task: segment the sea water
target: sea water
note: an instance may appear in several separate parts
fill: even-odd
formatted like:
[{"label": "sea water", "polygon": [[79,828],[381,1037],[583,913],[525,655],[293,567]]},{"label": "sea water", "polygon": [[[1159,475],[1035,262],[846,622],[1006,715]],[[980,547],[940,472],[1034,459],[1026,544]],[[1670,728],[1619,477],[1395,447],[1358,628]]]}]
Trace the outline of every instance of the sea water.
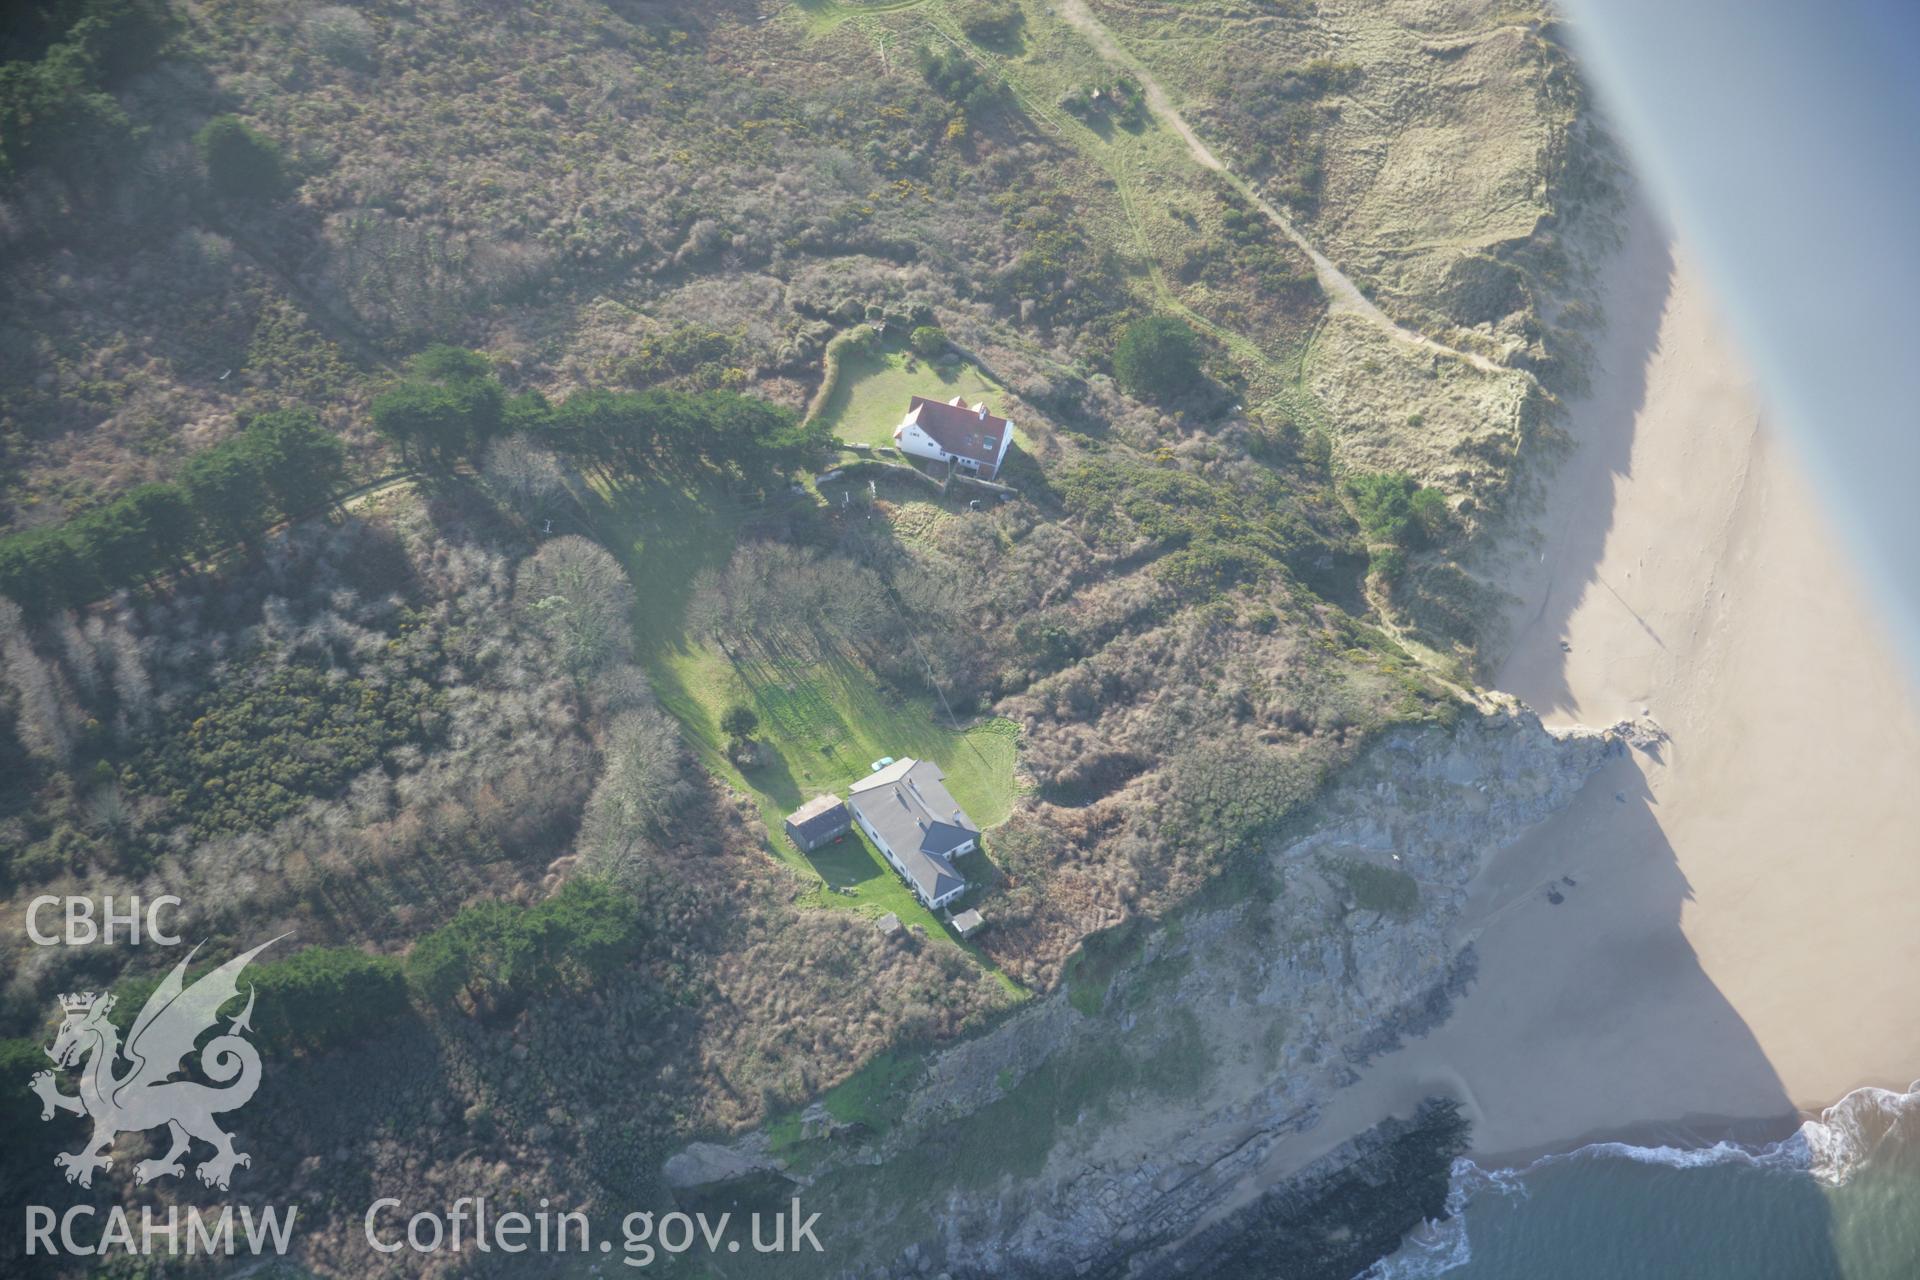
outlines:
[{"label": "sea water", "polygon": [[1906,1092],[1860,1089],[1782,1142],[1749,1148],[1728,1142],[1696,1149],[1604,1143],[1541,1159],[1521,1169],[1489,1170],[1463,1159],[1454,1163],[1447,1218],[1415,1230],[1399,1253],[1364,1272],[1364,1280],[1407,1280],[1444,1275],[1455,1280],[1920,1280],[1920,1081]]}]

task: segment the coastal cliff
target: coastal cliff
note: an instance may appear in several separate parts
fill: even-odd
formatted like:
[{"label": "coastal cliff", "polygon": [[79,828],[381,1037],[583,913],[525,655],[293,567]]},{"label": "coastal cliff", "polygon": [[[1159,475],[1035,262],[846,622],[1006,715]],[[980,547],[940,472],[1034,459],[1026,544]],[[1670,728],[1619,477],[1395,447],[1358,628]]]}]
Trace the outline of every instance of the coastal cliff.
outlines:
[{"label": "coastal cliff", "polygon": [[852,1274],[1026,1276],[1156,1274],[1228,1264],[1248,1231],[1285,1235],[1304,1274],[1352,1275],[1441,1205],[1449,1159],[1463,1147],[1463,1124],[1446,1104],[1430,1104],[1322,1153],[1314,1151],[1275,1185],[1264,1184],[1280,1144],[1313,1131],[1327,1102],[1369,1060],[1435,1025],[1474,976],[1473,940],[1458,931],[1469,883],[1493,853],[1565,805],[1623,740],[1609,732],[1548,733],[1524,707],[1384,733],[1295,826],[1187,910],[1165,921],[1131,921],[1092,940],[1060,988],[983,1034],[932,1056],[883,1109],[843,1123],[822,1105],[797,1128],[773,1126],[727,1147],[691,1151],[670,1170],[685,1199],[724,1194],[748,1174],[759,1193],[790,1184],[833,1234],[832,1252]]}]

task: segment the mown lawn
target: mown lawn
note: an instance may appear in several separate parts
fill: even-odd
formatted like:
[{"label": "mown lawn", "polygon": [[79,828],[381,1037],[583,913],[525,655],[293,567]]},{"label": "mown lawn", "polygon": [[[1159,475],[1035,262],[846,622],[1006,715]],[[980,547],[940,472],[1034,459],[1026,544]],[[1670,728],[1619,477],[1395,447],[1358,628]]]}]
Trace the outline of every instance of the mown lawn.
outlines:
[{"label": "mown lawn", "polygon": [[969,404],[983,402],[996,414],[1003,412],[1003,389],[965,361],[940,365],[921,359],[897,344],[887,344],[874,351],[845,359],[840,379],[822,412],[822,419],[833,436],[848,443],[890,446],[892,429],[900,423],[914,394],[946,401],[959,394]]},{"label": "mown lawn", "polygon": [[882,687],[858,664],[834,654],[817,663],[769,662],[742,655],[730,658],[704,644],[667,652],[655,682],[664,702],[706,748],[720,755],[725,741],[718,720],[731,704],[744,702],[759,713],[763,761],[742,774],[749,785],[785,814],[819,792],[838,791],[869,772],[870,763],[885,756],[929,758],[940,765],[955,796],[982,827],[1000,822],[1012,811],[1013,725],[994,721],[963,732],[948,727],[931,697],[904,697]]},{"label": "mown lawn", "polygon": [[[702,569],[725,565],[744,528],[763,507],[720,494],[647,486],[614,492],[596,521],[629,568],[638,599],[635,620],[636,656],[648,672],[663,707],[680,720],[696,753],[710,772],[754,797],[768,829],[770,852],[817,881],[816,904],[877,916],[892,911],[908,925],[921,924],[932,938],[956,938],[912,893],[857,830],[809,859],[785,839],[785,814],[822,791],[841,794],[881,756],[928,758],[939,764],[956,799],[983,829],[1001,823],[1011,813],[1017,727],[999,719],[960,729],[951,728],[932,694],[902,697],[851,659],[833,654],[818,662],[766,661],[687,641],[682,628],[693,577]],[[760,716],[761,763],[743,771],[728,758],[718,720],[733,703],[750,704]],[[989,869],[978,863],[961,867],[971,880],[984,879]]]},{"label": "mown lawn", "polygon": [[[661,702],[682,721],[706,766],[754,796],[768,828],[774,854],[820,878],[819,903],[875,915],[894,911],[906,924],[922,924],[933,937],[951,936],[945,925],[918,903],[899,877],[857,830],[812,856],[803,855],[784,837],[784,815],[823,791],[841,795],[882,756],[929,758],[939,764],[956,799],[983,828],[1002,822],[1012,810],[1016,726],[1006,721],[990,721],[957,731],[941,722],[932,698],[903,698],[880,687],[864,669],[841,657],[805,665],[733,661],[707,645],[669,650],[652,670]],[[737,702],[754,707],[760,717],[761,762],[744,770],[728,760],[718,722],[725,709]],[[986,867],[963,867],[972,880],[984,877]]]}]

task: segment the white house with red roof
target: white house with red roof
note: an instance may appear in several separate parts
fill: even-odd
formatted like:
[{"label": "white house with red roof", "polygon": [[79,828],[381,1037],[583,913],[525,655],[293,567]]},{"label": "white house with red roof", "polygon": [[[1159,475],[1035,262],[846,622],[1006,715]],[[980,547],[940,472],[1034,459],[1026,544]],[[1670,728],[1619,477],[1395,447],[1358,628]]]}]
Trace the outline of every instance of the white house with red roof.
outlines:
[{"label": "white house with red roof", "polygon": [[1013,424],[1007,419],[993,415],[982,402],[969,407],[960,396],[945,402],[913,395],[906,415],[891,435],[902,452],[938,462],[948,462],[962,470],[989,480],[995,477],[1003,463],[1012,439]]}]

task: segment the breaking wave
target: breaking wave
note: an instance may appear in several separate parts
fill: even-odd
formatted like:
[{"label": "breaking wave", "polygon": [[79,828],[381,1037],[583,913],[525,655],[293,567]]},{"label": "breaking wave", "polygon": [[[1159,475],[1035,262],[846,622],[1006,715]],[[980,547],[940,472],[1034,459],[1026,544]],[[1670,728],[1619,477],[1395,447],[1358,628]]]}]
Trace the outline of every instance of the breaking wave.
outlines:
[{"label": "breaking wave", "polygon": [[1425,1280],[1458,1268],[1471,1260],[1471,1247],[1467,1229],[1466,1204],[1477,1195],[1488,1193],[1525,1197],[1524,1170],[1487,1170],[1462,1157],[1452,1162],[1450,1188],[1445,1202],[1446,1218],[1428,1221],[1408,1234],[1399,1252],[1377,1261],[1354,1280]]},{"label": "breaking wave", "polygon": [[1641,1146],[1619,1142],[1597,1143],[1542,1157],[1520,1169],[1484,1169],[1465,1157],[1453,1161],[1445,1218],[1426,1222],[1409,1234],[1398,1252],[1375,1263],[1354,1280],[1427,1280],[1466,1265],[1472,1258],[1467,1209],[1475,1198],[1490,1194],[1527,1197],[1527,1175],[1546,1166],[1576,1161],[1614,1159],[1684,1169],[1733,1164],[1807,1175],[1828,1186],[1841,1186],[1891,1139],[1920,1143],[1920,1080],[1903,1092],[1874,1087],[1855,1090],[1780,1141],[1750,1147],[1724,1140],[1707,1147]]},{"label": "breaking wave", "polygon": [[1788,1143],[1799,1143],[1804,1148],[1807,1170],[1827,1185],[1840,1185],[1889,1140],[1920,1141],[1920,1081],[1914,1081],[1904,1093],[1878,1088],[1858,1089],[1824,1111],[1819,1120],[1806,1122]]}]

